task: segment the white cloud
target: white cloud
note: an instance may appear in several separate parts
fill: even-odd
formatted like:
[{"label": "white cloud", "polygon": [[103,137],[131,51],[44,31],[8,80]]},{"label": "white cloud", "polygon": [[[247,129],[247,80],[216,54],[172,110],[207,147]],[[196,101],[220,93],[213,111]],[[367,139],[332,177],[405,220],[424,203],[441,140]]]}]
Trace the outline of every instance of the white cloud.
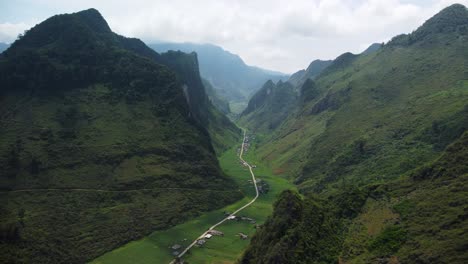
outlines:
[{"label": "white cloud", "polygon": [[8,23],[0,23],[0,40],[3,42],[10,43],[14,41],[18,36],[18,35],[23,33],[23,32],[31,27],[31,25],[24,23],[10,23],[6,22]]},{"label": "white cloud", "polygon": [[[98,1],[84,0],[71,3],[67,1],[47,0],[40,0],[36,7],[57,12],[71,12],[93,7],[99,10],[108,21],[113,30],[123,35],[141,38],[147,42],[159,40],[166,41],[212,43],[238,54],[249,64],[286,72],[293,72],[305,67],[314,59],[332,59],[346,51],[359,52],[372,43],[386,41],[398,34],[411,32],[426,20],[443,8],[456,2],[468,5],[468,0],[291,0],[287,1],[268,0],[200,0],[196,1],[182,0],[135,0],[130,2],[122,0],[115,1],[107,0]],[[19,26],[8,28],[0,24],[0,41],[5,40],[9,41],[26,28]],[[22,8],[34,8],[25,6],[17,8],[20,14]],[[30,0],[32,5],[38,2]]]}]

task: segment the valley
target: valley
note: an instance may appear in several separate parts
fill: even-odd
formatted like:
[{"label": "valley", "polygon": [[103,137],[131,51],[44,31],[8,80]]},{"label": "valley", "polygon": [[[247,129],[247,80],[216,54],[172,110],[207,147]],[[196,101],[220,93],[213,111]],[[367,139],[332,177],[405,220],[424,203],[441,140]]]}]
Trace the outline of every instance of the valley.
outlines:
[{"label": "valley", "polygon": [[[201,247],[195,247],[184,255],[183,259],[190,263],[206,263],[235,262],[249,244],[249,239],[243,240],[239,237],[239,233],[244,233],[250,238],[255,232],[256,224],[261,225],[272,212],[272,206],[279,194],[284,190],[290,189],[295,190],[295,186],[283,177],[274,175],[270,169],[258,160],[256,152],[256,139],[250,141],[249,150],[243,153],[243,157],[251,166],[255,165],[252,171],[258,179],[267,183],[270,191],[259,195],[255,201],[257,194],[251,180],[250,170],[243,166],[239,158],[241,146],[236,145],[227,151],[219,158],[221,167],[225,173],[234,179],[245,197],[235,203],[217,210],[207,213],[200,217],[176,226],[167,230],[157,231],[142,240],[131,242],[96,259],[92,263],[153,263],[156,258],[163,263],[169,263],[175,258],[171,246],[178,244],[185,248],[198,238],[203,231],[208,229],[223,219],[226,219],[225,212],[232,213],[244,208],[238,215],[254,219],[255,224],[246,221],[228,220],[215,229],[224,233],[222,237],[214,236]],[[253,200],[255,202],[245,209]]]},{"label": "valley", "polygon": [[[431,4],[369,1],[337,1],[319,1],[307,9],[296,3],[285,10],[282,2],[275,14],[255,12],[254,19],[237,15],[258,3],[220,3],[216,8],[204,3],[165,3],[178,9],[142,16],[163,2],[146,3],[139,16],[127,9],[132,18],[115,15],[121,4],[102,12],[92,8],[70,13],[55,14],[22,32],[9,44],[3,43],[9,33],[0,25],[0,263],[141,264],[151,263],[188,264],[281,264],[285,263],[396,264],[468,263],[468,39],[468,10],[465,5],[444,1]],[[391,35],[391,19],[381,14],[381,10],[394,10],[386,14],[405,26],[407,34]],[[282,69],[296,69],[290,74],[249,65],[248,60]],[[369,12],[390,24],[373,23],[369,17],[358,31],[360,18]],[[344,12],[352,22],[347,32],[335,28]],[[199,4],[209,10],[192,17]],[[334,57],[324,59],[313,47]],[[279,6],[274,1],[256,11]],[[245,52],[243,58],[223,48]],[[226,14],[218,17],[217,10],[227,6]],[[401,10],[411,15],[409,20],[402,19]],[[145,37],[145,41],[116,33]],[[134,27],[144,17],[144,26]],[[392,4],[401,4],[399,9],[391,9]]]}]

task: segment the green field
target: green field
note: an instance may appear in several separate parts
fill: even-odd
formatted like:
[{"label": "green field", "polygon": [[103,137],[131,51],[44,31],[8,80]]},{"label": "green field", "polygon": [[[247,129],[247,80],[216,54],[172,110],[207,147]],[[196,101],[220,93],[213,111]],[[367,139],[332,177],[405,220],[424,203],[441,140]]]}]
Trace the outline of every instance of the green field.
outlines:
[{"label": "green field", "polygon": [[[246,197],[238,202],[218,210],[207,213],[197,218],[169,229],[155,232],[143,239],[131,242],[96,259],[91,263],[168,263],[173,259],[171,246],[175,244],[186,246],[211,226],[224,218],[224,211],[231,212],[245,204],[256,195],[253,186],[250,181],[251,177],[247,169],[241,166],[237,154],[238,145],[224,153],[220,158],[220,164],[224,171],[235,180]],[[223,224],[216,229],[225,233],[224,237],[213,237],[202,247],[194,247],[183,257],[190,263],[231,263],[238,259],[249,243],[250,238],[255,231],[254,225],[244,221],[230,221]],[[244,159],[252,165],[258,166],[254,170],[257,179],[262,179],[270,185],[270,191],[266,194],[262,194],[254,204],[242,211],[239,215],[255,219],[258,224],[262,224],[272,212],[272,205],[278,195],[282,190],[296,188],[284,178],[273,175],[270,169],[258,162],[255,153],[255,143],[245,155]],[[241,232],[247,234],[249,239],[241,240],[237,234]]]}]

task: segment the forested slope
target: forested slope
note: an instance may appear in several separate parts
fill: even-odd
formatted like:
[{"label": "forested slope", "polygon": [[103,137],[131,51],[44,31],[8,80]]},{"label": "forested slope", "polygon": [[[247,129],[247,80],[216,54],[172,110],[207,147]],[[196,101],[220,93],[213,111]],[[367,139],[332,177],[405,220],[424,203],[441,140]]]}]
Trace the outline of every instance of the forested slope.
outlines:
[{"label": "forested slope", "polygon": [[209,103],[199,76],[196,56],[181,53],[159,54],[150,49],[140,40],[126,38],[113,33],[98,11],[91,9],[76,13],[53,16],[31,29],[0,56],[0,167],[1,210],[0,249],[2,261],[9,263],[49,263],[53,262],[82,263],[129,241],[143,236],[156,229],[167,228],[209,210],[217,208],[241,198],[234,183],[224,175],[219,166],[213,145],[220,151],[241,136],[238,129]]}]

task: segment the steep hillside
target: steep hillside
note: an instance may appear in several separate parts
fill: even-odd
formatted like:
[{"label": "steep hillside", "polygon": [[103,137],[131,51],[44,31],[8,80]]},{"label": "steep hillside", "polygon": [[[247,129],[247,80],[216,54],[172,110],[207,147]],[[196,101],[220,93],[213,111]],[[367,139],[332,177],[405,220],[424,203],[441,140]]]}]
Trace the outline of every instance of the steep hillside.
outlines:
[{"label": "steep hillside", "polygon": [[271,131],[277,128],[287,116],[290,110],[295,106],[298,95],[293,85],[288,82],[279,81],[276,85],[270,80],[264,84],[264,85],[251,99],[247,107],[241,115],[242,123],[248,123],[250,129],[257,131],[259,130],[264,131]]},{"label": "steep hillside", "polygon": [[[188,98],[187,102],[190,109],[190,116],[195,119],[197,124],[201,125],[200,130],[206,129],[210,136],[214,147],[217,153],[220,154],[225,150],[240,140],[240,129],[235,126],[227,117],[214,107],[211,102],[209,94],[206,93],[206,89],[200,76],[199,71],[197,55],[196,53],[187,54],[179,51],[168,51],[170,52],[160,54],[156,61],[168,66],[175,72],[179,80],[183,84],[182,87],[184,93]],[[211,93],[211,98],[217,94]]]},{"label": "steep hillside", "polygon": [[179,50],[185,52],[197,52],[200,63],[200,73],[202,77],[208,81],[215,89],[219,91],[220,96],[224,97],[230,102],[242,102],[247,100],[249,96],[255,92],[263,83],[270,79],[277,81],[286,77],[286,75],[281,73],[266,70],[246,65],[239,56],[224,50],[220,47],[214,45],[206,44],[178,43],[156,43],[149,46],[159,52],[164,52],[170,50]]},{"label": "steep hillside", "polygon": [[374,43],[372,44],[365,50],[360,54],[367,54],[371,53],[376,52],[382,48],[383,44],[379,43]]},{"label": "steep hillside", "polygon": [[354,219],[347,231],[342,256],[347,263],[375,262],[380,259],[387,260],[396,259],[403,263],[465,263],[468,259],[466,250],[468,243],[465,235],[468,230],[466,201],[468,197],[466,186],[468,182],[468,131],[447,148],[440,157],[407,174],[403,179],[390,183],[370,187],[370,194],[359,216]]},{"label": "steep hillside", "polygon": [[[444,10],[411,34],[397,37],[376,52],[359,55],[348,53],[341,55],[318,76],[299,100],[296,107],[289,111],[287,119],[271,134],[260,135],[261,146],[259,150],[264,160],[270,163],[279,173],[283,173],[292,178],[304,189],[317,192],[337,187],[342,180],[363,184],[391,179],[432,159],[468,127],[466,115],[468,75],[466,65],[468,56],[467,37],[466,7],[455,5]],[[255,129],[254,121],[250,120],[244,124]]]},{"label": "steep hillside", "polygon": [[219,150],[238,137],[238,130],[209,103],[198,73],[196,56],[179,53],[158,54],[136,39],[130,39],[114,34],[100,14],[93,9],[76,13],[53,16],[30,30],[0,56],[0,168],[0,220],[0,253],[5,263],[82,263],[133,239],[141,237],[156,229],[163,229],[182,222],[207,210],[215,209],[242,197],[234,183],[223,175],[216,158],[213,145]]},{"label": "steep hillside", "polygon": [[331,210],[324,205],[323,201],[312,199],[303,199],[296,193],[292,191],[285,191],[278,198],[274,206],[274,211],[261,228],[256,233],[252,239],[249,247],[244,254],[240,262],[244,264],[253,263],[257,264],[274,263],[334,263],[339,252],[339,245],[340,239],[338,235],[339,224]]},{"label": "steep hillside", "polygon": [[[411,34],[397,36],[377,51],[356,55],[347,53],[340,56],[303,90],[295,108],[291,109],[283,123],[269,135],[258,129],[256,135],[261,145],[258,151],[276,170],[277,174],[289,177],[298,185],[304,198],[283,194],[275,207],[275,212],[255,236],[240,263],[467,263],[467,206],[468,192],[466,187],[468,174],[468,74],[467,70],[468,50],[468,11],[464,6],[456,4],[444,9]],[[284,210],[288,202],[294,206],[287,207],[296,210]],[[315,208],[307,214],[306,207]],[[265,244],[276,250],[266,249]]]},{"label": "steep hillside", "polygon": [[340,191],[331,196],[320,199],[309,194],[304,198],[290,191],[283,192],[274,206],[274,212],[251,240],[251,244],[242,257],[239,263],[420,263],[465,263],[468,258],[466,250],[468,243],[465,235],[468,230],[468,220],[465,202],[468,197],[466,186],[468,179],[468,131],[448,147],[440,157],[397,180],[390,183],[372,185],[360,190],[343,185]]},{"label": "steep hillside", "polygon": [[306,99],[317,95],[314,82],[313,80],[332,64],[332,61],[328,61],[314,60],[306,70],[302,70],[295,73],[285,82],[280,81],[276,84],[270,80],[265,83],[260,90],[255,93],[250,100],[246,108],[242,113],[239,121],[243,126],[247,126],[254,131],[262,133],[270,133],[279,127],[288,116],[297,109],[299,104],[303,103]]},{"label": "steep hillside", "polygon": [[225,114],[229,114],[231,112],[229,102],[221,96],[220,96],[218,92],[207,80],[203,79],[202,81],[205,88],[206,93],[208,96],[212,104],[220,111]]},{"label": "steep hillside", "polygon": [[308,79],[314,79],[325,69],[333,62],[331,61],[314,60],[308,67],[306,70],[302,70],[297,72],[291,76],[288,80],[288,82],[297,87],[299,87],[303,85]]}]

